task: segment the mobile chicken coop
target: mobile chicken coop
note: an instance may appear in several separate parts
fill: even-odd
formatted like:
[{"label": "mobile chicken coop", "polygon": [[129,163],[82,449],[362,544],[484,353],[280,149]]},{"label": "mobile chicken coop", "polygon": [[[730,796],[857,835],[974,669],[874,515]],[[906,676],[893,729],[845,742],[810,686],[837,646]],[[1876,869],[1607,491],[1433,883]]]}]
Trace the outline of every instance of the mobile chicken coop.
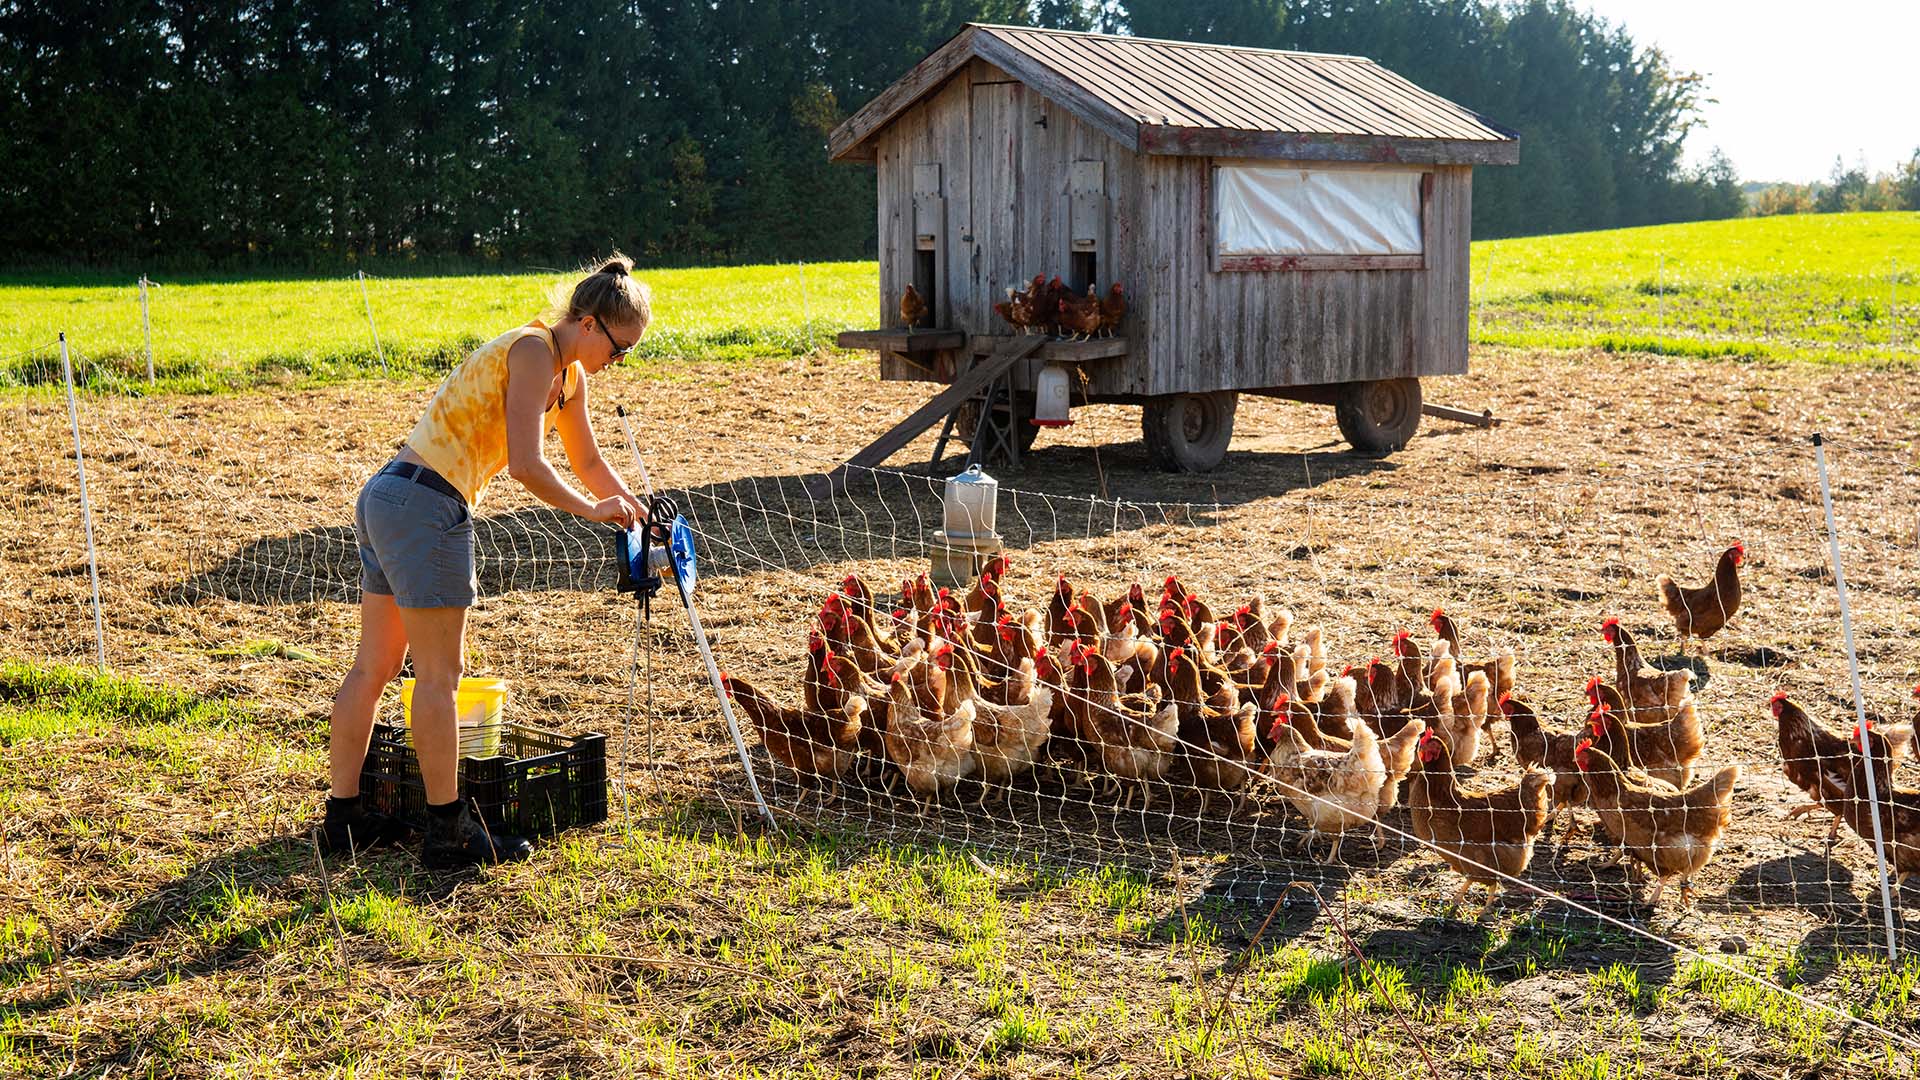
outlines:
[{"label": "mobile chicken coop", "polygon": [[[877,167],[880,330],[842,333],[841,346],[877,350],[882,378],[950,384],[848,462],[875,466],[940,421],[982,457],[1018,458],[1033,443],[1036,388],[1058,389],[1068,371],[1074,402],[1141,404],[1145,442],[1157,464],[1172,470],[1210,470],[1224,458],[1241,392],[1333,405],[1344,436],[1360,449],[1395,450],[1414,434],[1423,411],[1419,378],[1467,372],[1469,254],[1472,166],[1517,162],[1518,135],[1361,57],[1297,53],[971,23],[833,131],[832,159]],[[1038,275],[1057,276],[1076,295],[1124,282],[1129,309],[1109,335],[1077,340],[1017,331],[993,306]],[[899,300],[910,284],[926,305],[925,328],[903,326]]]}]

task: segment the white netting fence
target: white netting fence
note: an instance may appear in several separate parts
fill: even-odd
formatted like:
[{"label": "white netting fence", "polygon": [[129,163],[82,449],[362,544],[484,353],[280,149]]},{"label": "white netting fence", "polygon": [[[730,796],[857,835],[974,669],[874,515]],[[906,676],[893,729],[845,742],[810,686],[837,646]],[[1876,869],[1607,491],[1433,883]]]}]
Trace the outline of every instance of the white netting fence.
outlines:
[{"label": "white netting fence", "polygon": [[[1327,679],[1296,671],[1307,715],[1234,691],[1233,707],[1255,698],[1254,744],[1196,704],[1147,688],[1102,724],[1101,672],[1049,650],[1066,716],[1048,716],[1004,775],[982,782],[982,732],[1017,728],[1020,710],[976,710],[975,750],[930,733],[896,744],[850,737],[826,780],[791,768],[797,754],[736,707],[762,793],[780,821],[886,839],[967,844],[1066,866],[1164,869],[1177,852],[1187,878],[1257,895],[1302,880],[1384,919],[1418,922],[1467,880],[1435,848],[1493,866],[1507,914],[1649,934],[1665,948],[1884,949],[1887,934],[1858,761],[1824,741],[1806,755],[1784,755],[1771,702],[1782,690],[1836,740],[1854,730],[1853,701],[1813,445],[1804,439],[1660,470],[1610,460],[1480,468],[1470,492],[1386,490],[1329,499],[1310,477],[1271,498],[1198,504],[1106,500],[1063,491],[1001,489],[998,525],[1013,567],[1000,581],[1009,618],[1045,611],[1061,576],[1104,606],[1142,586],[1146,641],[1165,636],[1157,615],[1169,575],[1223,620],[1260,596],[1264,620],[1289,611],[1288,646],[1318,631]],[[376,410],[347,390],[145,399],[125,393],[127,375],[75,356],[80,438],[94,519],[107,657],[114,667],[321,718],[352,648],[358,568],[346,507],[412,415],[412,398]],[[719,794],[752,815],[742,770],[679,613],[664,601],[636,638],[632,602],[616,595],[612,533],[554,512],[501,485],[477,525],[483,598],[473,620],[470,669],[511,680],[516,718],[543,728],[614,733],[618,777],[633,791]],[[1392,661],[1397,630],[1429,650],[1435,606],[1454,617],[1469,666],[1510,649],[1513,691],[1554,735],[1586,726],[1588,680],[1619,681],[1602,622],[1618,617],[1650,668],[1693,672],[1670,709],[1636,711],[1629,720],[1664,725],[1631,755],[1657,773],[1689,717],[1698,724],[1688,789],[1737,764],[1727,820],[1663,813],[1658,791],[1604,822],[1590,796],[1540,830],[1510,793],[1526,774],[1495,696],[1433,706],[1453,754],[1486,712],[1476,755],[1459,763],[1465,816],[1430,786],[1363,814],[1330,863],[1302,851],[1314,812],[1355,803],[1342,721],[1324,696],[1342,669]],[[777,475],[733,477],[671,489],[702,545],[698,602],[723,667],[789,708],[803,704],[809,630],[850,573],[876,593],[875,626],[892,633],[900,586],[929,570],[929,535],[942,524],[940,480],[889,470],[853,470],[844,496],[826,499],[790,454]],[[88,663],[96,643],[69,407],[62,392],[15,393],[0,410],[10,517],[0,594],[12,655]],[[1825,446],[1866,714],[1878,732],[1910,739],[1920,665],[1913,605],[1920,588],[1920,508],[1907,459],[1836,435]],[[1699,587],[1734,542],[1744,545],[1743,604],[1724,630],[1688,655],[1655,593],[1659,573]],[[1658,908],[1607,839],[1624,834],[1645,853],[1714,842],[1710,859],[1671,879]],[[1911,849],[1912,764],[1875,772],[1889,857]],[[1313,729],[1323,772],[1273,759],[1278,713]],[[1115,680],[1157,683],[1166,657],[1110,646]],[[1829,848],[1829,810],[1789,816],[1810,798],[1787,766],[1812,757],[1815,793],[1844,818]],[[977,658],[984,692],[1022,670],[994,647]],[[950,767],[956,780],[912,793],[901,776],[929,762]],[[894,706],[887,669],[874,667],[869,724]],[[1239,665],[1196,644],[1208,668]],[[916,705],[933,733],[945,707]],[[832,730],[817,716],[786,732],[812,733]],[[1904,953],[1914,941],[1896,912],[1894,931]],[[1441,805],[1423,825],[1408,804]],[[655,482],[675,483],[676,468],[660,461]],[[1125,743],[1118,769],[1102,739]],[[1264,682],[1259,663],[1237,681]]]}]

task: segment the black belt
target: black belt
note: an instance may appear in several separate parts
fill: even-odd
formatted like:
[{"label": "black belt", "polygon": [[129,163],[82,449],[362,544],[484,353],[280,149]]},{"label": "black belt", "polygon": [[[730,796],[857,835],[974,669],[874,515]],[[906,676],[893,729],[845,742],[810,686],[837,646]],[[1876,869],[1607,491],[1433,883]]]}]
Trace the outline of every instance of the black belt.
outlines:
[{"label": "black belt", "polygon": [[459,501],[465,506],[465,496],[452,484],[431,468],[409,462],[395,461],[380,470],[379,475],[392,475],[404,478]]}]

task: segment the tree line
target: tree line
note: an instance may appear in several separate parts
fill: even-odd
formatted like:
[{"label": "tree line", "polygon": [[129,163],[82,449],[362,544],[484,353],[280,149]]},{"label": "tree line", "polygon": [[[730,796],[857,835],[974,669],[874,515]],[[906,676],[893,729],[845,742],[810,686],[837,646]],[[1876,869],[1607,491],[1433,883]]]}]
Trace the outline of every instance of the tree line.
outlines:
[{"label": "tree line", "polygon": [[1750,185],[1749,212],[1759,217],[1783,214],[1875,211],[1920,210],[1920,148],[1907,159],[1888,172],[1870,173],[1863,162],[1849,166],[1837,157],[1826,182],[1778,183]]},{"label": "tree line", "polygon": [[0,240],[13,263],[331,266],[372,258],[551,264],[619,246],[648,263],[857,258],[875,250],[873,170],[826,160],[826,133],[970,20],[1268,47],[1363,54],[1522,133],[1521,165],[1478,170],[1473,227],[1483,237],[1731,216],[1743,208],[1737,176],[1721,156],[1700,171],[1683,169],[1680,151],[1703,85],[1627,33],[1559,0],[679,0],[107,0],[86,5],[0,0],[0,121],[10,159],[0,173]]}]

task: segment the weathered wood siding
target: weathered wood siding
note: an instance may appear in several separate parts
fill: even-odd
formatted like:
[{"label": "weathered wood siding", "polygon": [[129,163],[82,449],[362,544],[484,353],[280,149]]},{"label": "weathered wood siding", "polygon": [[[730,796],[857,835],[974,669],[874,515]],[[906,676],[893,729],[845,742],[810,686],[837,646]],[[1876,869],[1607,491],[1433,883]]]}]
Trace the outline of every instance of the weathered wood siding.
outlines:
[{"label": "weathered wood siding", "polygon": [[[977,57],[876,135],[881,327],[898,326],[897,300],[914,273],[915,166],[938,164],[945,220],[938,242],[940,289],[933,299],[933,326],[986,335],[1008,332],[991,305],[1038,273],[1070,276],[1072,184],[1076,162],[1102,162],[1106,223],[1098,260],[1098,285],[1122,281],[1129,296],[1128,356],[1084,364],[1094,396],[1276,387],[1413,375],[1465,373],[1471,167],[1434,166],[1424,270],[1213,271],[1210,158],[1137,154]],[[883,378],[951,377],[952,357],[942,356],[937,374],[883,355]]]},{"label": "weathered wood siding", "polygon": [[1467,367],[1468,271],[1471,167],[1435,166],[1424,270],[1213,271],[1212,266],[1211,159],[1156,156],[1143,159],[1150,193],[1147,248],[1155,254],[1141,290],[1156,299],[1155,316],[1134,332],[1145,337],[1149,393],[1280,387],[1378,378],[1465,373]]},{"label": "weathered wood siding", "polygon": [[[1133,280],[1145,262],[1138,254],[1144,208],[1139,159],[1131,151],[986,62],[975,60],[926,100],[906,111],[877,137],[881,327],[898,325],[897,300],[913,272],[913,165],[940,162],[947,210],[942,266],[946,307],[937,325],[973,333],[1004,334],[1010,328],[991,310],[1010,286],[1019,287],[1038,274],[1069,276],[1072,186],[1074,162],[1102,162],[1106,224],[1096,270],[1101,288],[1118,279],[1128,288],[1131,306],[1126,332],[1145,325],[1152,303]],[[1087,364],[1092,394],[1141,393],[1147,387],[1145,355]],[[925,373],[883,358],[882,373],[887,378],[926,378]]]}]

